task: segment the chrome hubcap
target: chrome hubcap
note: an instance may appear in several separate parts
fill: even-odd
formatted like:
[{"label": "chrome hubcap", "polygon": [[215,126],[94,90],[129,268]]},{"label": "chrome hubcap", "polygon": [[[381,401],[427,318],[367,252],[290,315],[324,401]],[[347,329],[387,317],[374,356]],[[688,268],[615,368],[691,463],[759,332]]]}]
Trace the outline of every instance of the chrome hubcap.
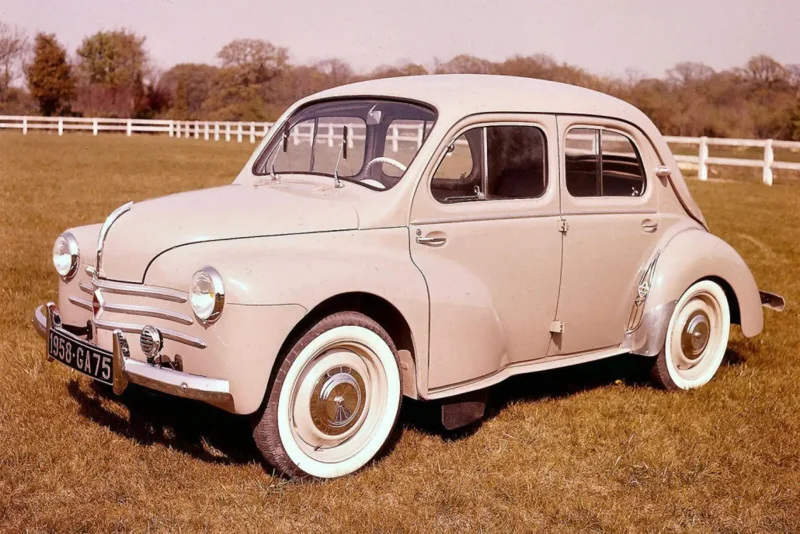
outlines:
[{"label": "chrome hubcap", "polygon": [[688,318],[681,334],[681,346],[683,354],[688,360],[697,360],[702,354],[708,344],[710,333],[710,323],[708,315],[702,311],[697,311]]},{"label": "chrome hubcap", "polygon": [[350,366],[339,366],[329,370],[319,378],[312,393],[310,404],[311,419],[315,427],[324,434],[331,436],[336,436],[344,433],[351,429],[359,420],[360,416],[364,409],[366,394],[365,384],[360,374]]}]

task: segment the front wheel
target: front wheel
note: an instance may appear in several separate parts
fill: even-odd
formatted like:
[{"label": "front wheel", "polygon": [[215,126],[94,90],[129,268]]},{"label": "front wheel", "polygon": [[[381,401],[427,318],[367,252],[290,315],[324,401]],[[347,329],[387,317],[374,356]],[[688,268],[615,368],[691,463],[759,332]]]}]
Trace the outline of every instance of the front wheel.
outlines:
[{"label": "front wheel", "polygon": [[395,345],[383,328],[365,315],[354,312],[341,312],[326,317],[305,333],[290,350],[281,364],[271,388],[264,408],[256,416],[253,435],[256,443],[267,462],[288,476],[300,477],[333,478],[349,474],[363,467],[379,453],[391,435],[399,413],[402,397],[402,377]]},{"label": "front wheel", "polygon": [[666,389],[689,389],[701,387],[714,376],[721,364],[726,351],[730,327],[730,307],[724,291],[718,284],[709,280],[703,280],[692,285],[679,299],[671,317],[664,346],[655,361],[652,370],[653,380]]}]

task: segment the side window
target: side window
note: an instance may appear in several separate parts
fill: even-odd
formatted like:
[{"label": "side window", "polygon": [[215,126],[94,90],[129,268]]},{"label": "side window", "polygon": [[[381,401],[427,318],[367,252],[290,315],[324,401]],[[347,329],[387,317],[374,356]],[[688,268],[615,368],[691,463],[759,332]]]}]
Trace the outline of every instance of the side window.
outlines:
[{"label": "side window", "polygon": [[466,132],[458,137],[450,146],[449,150],[437,169],[431,183],[431,192],[438,201],[445,203],[474,199],[475,195],[475,187],[480,187],[482,180],[481,176],[482,148],[482,129],[478,128]]},{"label": "side window", "polygon": [[602,191],[604,196],[626,196],[637,197],[643,194],[645,187],[645,173],[639,156],[631,140],[622,134],[610,131],[601,131],[601,144],[602,158],[601,162],[602,174]]},{"label": "side window", "polygon": [[639,197],[645,192],[646,176],[639,156],[633,143],[627,136],[613,131],[587,128],[576,128],[569,131],[565,140],[565,176],[567,191],[574,197]]},{"label": "side window", "polygon": [[536,198],[543,195],[547,187],[546,158],[546,141],[543,131],[535,126],[499,125],[471,129],[458,137],[436,172],[431,183],[431,190],[434,197],[441,202],[447,203],[486,200]]},{"label": "side window", "polygon": [[487,142],[487,172],[486,199],[509,199],[536,198],[543,195],[547,186],[547,179],[545,163],[546,146],[543,132],[538,128],[530,126],[494,126],[486,128]]}]

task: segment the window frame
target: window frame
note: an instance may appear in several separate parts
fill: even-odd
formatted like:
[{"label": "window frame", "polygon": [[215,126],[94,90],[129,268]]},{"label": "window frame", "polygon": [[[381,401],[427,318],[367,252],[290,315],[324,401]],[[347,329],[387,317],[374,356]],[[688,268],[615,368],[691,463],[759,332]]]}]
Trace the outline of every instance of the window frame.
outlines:
[{"label": "window frame", "polygon": [[[489,121],[470,124],[456,131],[444,145],[448,147],[457,141],[459,137],[472,130],[481,129],[481,148],[482,152],[480,160],[481,186],[481,196],[474,199],[457,202],[444,202],[433,195],[432,187],[436,174],[449,153],[447,149],[443,151],[432,168],[428,182],[428,193],[438,204],[448,206],[465,204],[471,205],[477,202],[514,202],[539,200],[546,196],[552,185],[549,169],[549,140],[545,128],[541,125],[534,122],[528,122],[516,120],[509,121]],[[487,129],[491,127],[501,127],[510,126],[529,127],[537,129],[543,138],[543,167],[545,186],[540,194],[535,197],[505,198],[486,198],[486,192],[488,188],[488,140]]]},{"label": "window frame", "polygon": [[[641,200],[645,198],[649,188],[649,180],[646,166],[642,157],[642,152],[638,144],[630,134],[618,128],[595,124],[576,123],[569,126],[565,132],[563,138],[563,145],[561,151],[562,160],[564,167],[563,171],[564,189],[571,199],[620,199]],[[601,193],[603,188],[603,172],[602,163],[603,159],[602,140],[602,132],[606,131],[617,134],[627,139],[631,144],[633,148],[640,168],[642,172],[642,177],[644,182],[642,190],[640,194],[636,196],[616,195],[607,195],[577,196],[572,194],[569,190],[567,179],[566,159],[567,151],[566,145],[567,139],[572,131],[577,129],[592,130],[598,133],[597,143],[598,147],[598,161]]]}]

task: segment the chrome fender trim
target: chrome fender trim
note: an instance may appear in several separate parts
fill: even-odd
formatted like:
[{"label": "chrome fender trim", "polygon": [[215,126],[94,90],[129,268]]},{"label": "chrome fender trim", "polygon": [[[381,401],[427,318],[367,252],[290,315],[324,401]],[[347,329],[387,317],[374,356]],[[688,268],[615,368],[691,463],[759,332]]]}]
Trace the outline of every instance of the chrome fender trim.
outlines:
[{"label": "chrome fender trim", "polygon": [[673,300],[662,304],[651,309],[644,313],[639,326],[635,331],[626,332],[623,342],[622,347],[635,354],[646,356],[657,356],[663,347],[665,342],[667,331],[677,300]]}]

